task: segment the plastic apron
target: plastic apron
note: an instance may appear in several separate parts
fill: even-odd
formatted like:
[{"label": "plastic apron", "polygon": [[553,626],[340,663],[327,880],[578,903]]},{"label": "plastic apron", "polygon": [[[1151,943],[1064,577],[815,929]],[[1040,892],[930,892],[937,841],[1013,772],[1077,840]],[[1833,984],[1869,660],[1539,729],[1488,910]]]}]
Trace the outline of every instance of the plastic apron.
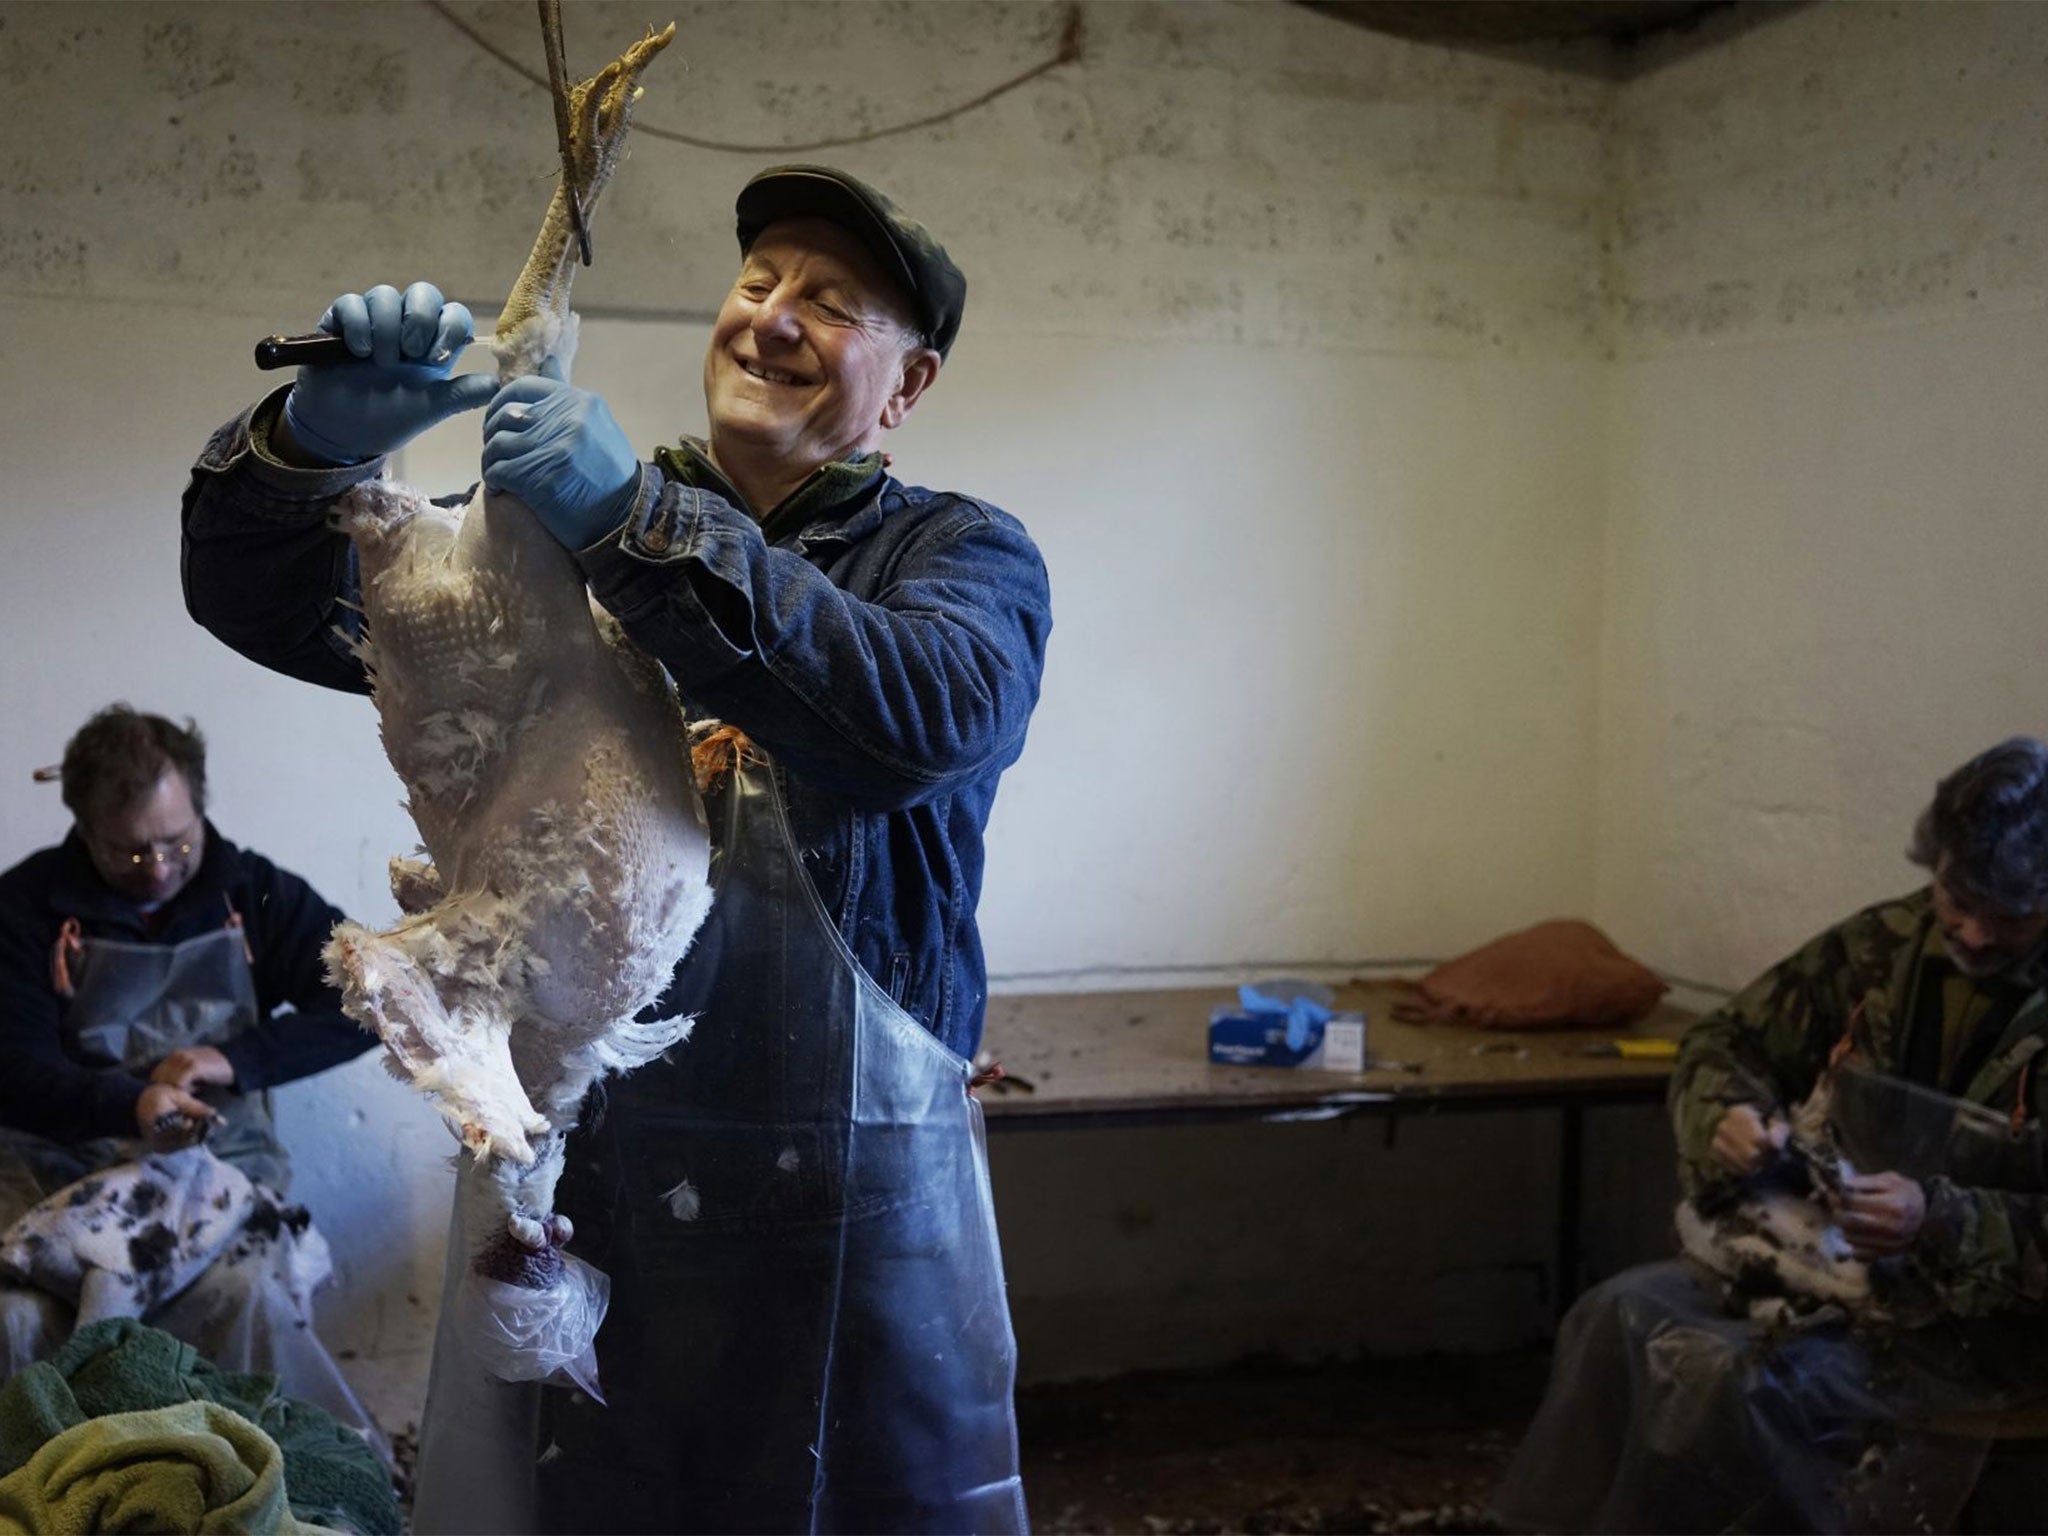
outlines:
[{"label": "plastic apron", "polygon": [[612,1277],[612,1308],[596,1342],[606,1407],[581,1393],[486,1382],[453,1355],[441,1328],[422,1441],[418,1530],[514,1528],[686,1531],[1019,1531],[1026,1526],[1013,1406],[1014,1359],[979,1108],[967,1092],[971,1068],[890,1000],[856,963],[804,872],[772,767],[750,760],[711,796],[716,900],[682,973],[684,1010],[698,1015],[690,1040],[596,1096],[571,1144],[557,1203],[577,1224],[575,1248]]},{"label": "plastic apron", "polygon": [[[256,987],[240,930],[231,927],[177,944],[136,944],[76,936],[75,926],[69,923],[51,962],[52,979],[68,1005],[60,1031],[64,1054],[89,1068],[148,1067],[179,1045],[223,1040],[256,1018]],[[0,1228],[46,1196],[99,1168],[133,1156],[133,1144],[118,1137],[99,1137],[83,1143],[60,1143],[0,1125]]]},{"label": "plastic apron", "polygon": [[[68,1057],[92,1069],[144,1072],[170,1051],[187,1046],[222,1043],[257,1020],[258,1002],[244,935],[236,925],[174,944],[156,945],[77,937],[69,924],[53,962],[54,981],[67,1002],[59,1038]],[[134,1142],[127,1138],[99,1138],[77,1143],[59,1143],[21,1131],[0,1128],[0,1225],[5,1225],[52,1191],[98,1169],[134,1156]],[[289,1162],[273,1131],[267,1095],[233,1096],[215,1106],[223,1118],[209,1137],[209,1148],[250,1175],[282,1188],[289,1178]]]},{"label": "plastic apron", "polygon": [[[260,1011],[245,933],[232,915],[228,926],[175,944],[157,945],[91,938],[80,940],[63,1028],[65,1048],[76,1059],[92,1067],[145,1071],[174,1050],[203,1045],[220,1046],[258,1021]],[[208,1148],[252,1177],[283,1192],[290,1180],[289,1158],[276,1137],[268,1093],[219,1095],[212,1103],[222,1119],[208,1136]]]},{"label": "plastic apron", "polygon": [[[66,920],[51,960],[53,986],[67,1004],[60,1032],[61,1046],[71,1059],[94,1069],[145,1068],[178,1045],[222,1040],[257,1017],[256,996],[242,932],[233,926],[174,945],[155,946],[80,937],[76,921]],[[60,1188],[135,1155],[133,1140],[106,1136],[68,1144],[12,1128],[0,1127],[0,1229]],[[0,1288],[0,1375],[51,1354],[70,1333],[71,1309],[29,1287]],[[251,1146],[266,1167],[273,1143],[265,1114]]]},{"label": "plastic apron", "polygon": [[[179,1047],[222,1044],[258,1021],[260,1008],[245,935],[231,914],[227,927],[174,944],[156,945],[72,936],[69,932],[52,964],[60,991],[70,991],[61,1033],[67,1053],[86,1066],[142,1072]],[[274,1371],[284,1393],[313,1403],[364,1434],[388,1460],[389,1447],[301,1313],[284,1278],[226,1284],[212,1270],[148,1315],[147,1321],[185,1340],[226,1371]],[[109,1137],[66,1145],[17,1131],[0,1130],[0,1226],[62,1186],[136,1155],[135,1140]],[[210,1151],[281,1193],[290,1183],[290,1159],[275,1134],[268,1094],[225,1094],[211,1100],[221,1118],[206,1139]],[[16,1295],[6,1303],[6,1361],[46,1356],[69,1331],[69,1312],[40,1297]]]},{"label": "plastic apron", "polygon": [[[1982,1318],[1956,1318],[1907,1258],[1873,1265],[1873,1283],[1893,1322],[1851,1326],[1834,1313],[1780,1333],[1725,1311],[1715,1290],[1682,1263],[1651,1265],[1619,1275],[1581,1300],[1560,1330],[1550,1388],[1496,1498],[1496,1513],[1512,1528],[1595,1530],[1918,1530],[1951,1528],[1978,1477],[1989,1444],[1983,1415],[2036,1405],[2048,1392],[2048,1344],[2036,1306]],[[1830,1126],[1852,1166],[2014,1190],[2042,1188],[2041,1133],[1984,1106],[1872,1070],[1852,1057],[1832,1072]]]}]

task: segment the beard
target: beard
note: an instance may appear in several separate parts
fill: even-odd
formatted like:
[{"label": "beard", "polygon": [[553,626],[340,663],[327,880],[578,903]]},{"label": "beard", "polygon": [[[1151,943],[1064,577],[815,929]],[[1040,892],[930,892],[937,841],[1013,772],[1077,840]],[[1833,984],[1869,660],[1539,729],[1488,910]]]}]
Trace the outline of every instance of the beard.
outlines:
[{"label": "beard", "polygon": [[2010,951],[1995,949],[1967,949],[1960,946],[1951,938],[1944,934],[1942,942],[1945,953],[1958,970],[1972,979],[1982,979],[1997,975],[2012,966],[2020,956]]}]

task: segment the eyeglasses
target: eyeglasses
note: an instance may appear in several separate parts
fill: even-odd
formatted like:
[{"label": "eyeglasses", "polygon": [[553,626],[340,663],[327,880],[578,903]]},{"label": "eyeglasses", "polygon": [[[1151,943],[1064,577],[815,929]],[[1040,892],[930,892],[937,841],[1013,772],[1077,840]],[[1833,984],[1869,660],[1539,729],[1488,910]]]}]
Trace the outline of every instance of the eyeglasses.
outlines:
[{"label": "eyeglasses", "polygon": [[95,839],[101,856],[109,863],[119,864],[124,863],[136,867],[187,863],[199,845],[199,828],[195,826],[174,838],[118,846]]},{"label": "eyeglasses", "polygon": [[181,862],[191,856],[194,846],[190,841],[174,843],[151,844],[141,849],[129,851],[126,856],[131,865],[140,866],[149,863],[160,865],[176,861]]}]

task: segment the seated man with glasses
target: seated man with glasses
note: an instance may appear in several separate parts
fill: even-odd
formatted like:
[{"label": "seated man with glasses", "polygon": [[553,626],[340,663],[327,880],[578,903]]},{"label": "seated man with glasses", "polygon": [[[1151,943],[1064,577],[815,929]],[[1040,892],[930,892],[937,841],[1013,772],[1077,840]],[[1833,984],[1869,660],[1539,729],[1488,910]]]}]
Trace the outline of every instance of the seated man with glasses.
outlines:
[{"label": "seated man with glasses", "polygon": [[[36,852],[0,876],[0,1231],[54,1191],[115,1165],[204,1141],[214,1154],[273,1192],[289,1184],[289,1160],[273,1129],[266,1090],[350,1060],[376,1042],[341,1012],[339,994],[326,982],[321,951],[340,914],[300,878],[219,836],[205,818],[205,747],[197,730],[117,703],[92,717],[67,744],[61,770],[63,799],[75,822],[62,844]],[[352,1424],[368,1422],[303,1318],[304,1304],[255,1264],[221,1261],[144,1318],[194,1345],[225,1369],[276,1371],[287,1394],[309,1399]],[[59,1298],[28,1286],[0,1283],[0,1379],[51,1353],[71,1331],[71,1311]]]}]

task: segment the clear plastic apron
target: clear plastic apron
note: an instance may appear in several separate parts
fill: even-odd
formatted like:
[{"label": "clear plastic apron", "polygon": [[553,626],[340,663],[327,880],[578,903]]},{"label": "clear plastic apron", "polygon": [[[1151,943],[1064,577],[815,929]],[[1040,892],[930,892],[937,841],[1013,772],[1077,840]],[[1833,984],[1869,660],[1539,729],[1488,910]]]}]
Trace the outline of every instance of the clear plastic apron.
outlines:
[{"label": "clear plastic apron", "polygon": [[1860,1168],[1893,1170],[1918,1179],[1941,1175],[1963,1185],[2019,1190],[2039,1190],[2044,1181],[2043,1140],[2040,1124],[2015,1125],[2011,1116],[1982,1104],[1944,1094],[1899,1077],[1876,1072],[1852,1056],[1834,1070],[1828,1120],[1847,1158]]},{"label": "clear plastic apron", "polygon": [[967,1092],[971,1068],[882,993],[854,960],[803,869],[772,768],[750,761],[711,797],[717,898],[684,975],[695,1032],[669,1056],[609,1085],[572,1139],[556,1205],[577,1223],[575,1249],[612,1277],[612,1305],[596,1344],[606,1407],[579,1393],[485,1380],[440,1331],[422,1444],[417,1529],[1004,1532],[1026,1526],[1013,1407],[1014,1359],[979,1108]]},{"label": "clear plastic apron", "polygon": [[[260,1007],[244,932],[234,923],[214,932],[165,946],[84,937],[65,950],[58,966],[70,988],[61,1034],[67,1054],[88,1067],[143,1073],[174,1049],[221,1044],[258,1022]],[[311,1402],[365,1435],[388,1462],[389,1446],[313,1332],[284,1276],[268,1277],[253,1294],[242,1284],[224,1284],[217,1268],[148,1315],[148,1322],[184,1339],[224,1370],[273,1372],[285,1394]],[[0,1227],[61,1187],[137,1155],[133,1137],[60,1143],[13,1130],[0,1130]],[[268,1094],[227,1092],[209,1098],[220,1117],[205,1143],[213,1153],[281,1194],[289,1187],[290,1159],[275,1133]],[[9,1337],[0,1370],[46,1355],[64,1336],[56,1313],[46,1306],[35,1337]],[[9,1328],[21,1327],[26,1314],[17,1302],[5,1309]]]},{"label": "clear plastic apron", "polygon": [[[152,945],[72,937],[68,951],[53,959],[67,1003],[59,1035],[66,1054],[81,1065],[100,1070],[145,1071],[170,1051],[188,1045],[221,1043],[255,1020],[258,1004],[243,935],[238,928],[225,928],[175,945]],[[124,1135],[60,1142],[14,1128],[0,1128],[0,1228],[64,1185],[134,1156],[136,1128]],[[208,1144],[253,1177],[288,1176],[289,1165],[272,1132],[266,1096],[218,1105],[224,1117]]]},{"label": "clear plastic apron", "polygon": [[[144,1072],[174,1050],[204,1045],[220,1046],[258,1021],[259,1005],[245,936],[238,924],[173,944],[158,945],[85,937],[73,966],[73,992],[62,1024],[66,1048],[78,1061],[91,1067]],[[226,1094],[212,1102],[222,1118],[208,1138],[208,1148],[252,1177],[283,1191],[289,1186],[289,1158],[275,1136],[268,1093]]]}]

